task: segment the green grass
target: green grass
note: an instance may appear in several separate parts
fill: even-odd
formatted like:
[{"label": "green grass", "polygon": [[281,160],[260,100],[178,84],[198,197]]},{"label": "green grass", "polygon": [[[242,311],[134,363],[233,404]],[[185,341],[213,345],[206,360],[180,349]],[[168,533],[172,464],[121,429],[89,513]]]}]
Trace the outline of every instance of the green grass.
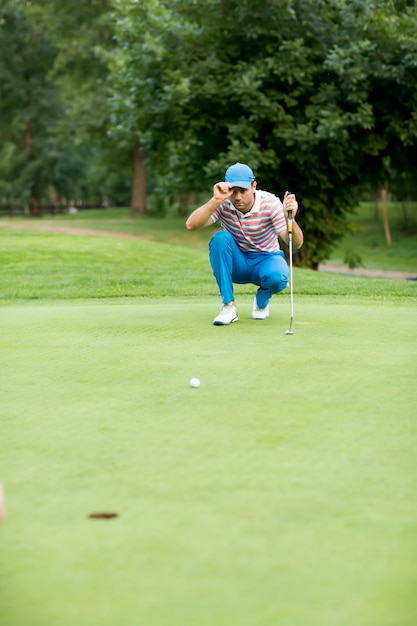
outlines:
[{"label": "green grass", "polygon": [[[348,258],[359,258],[363,267],[370,269],[377,269],[417,273],[417,204],[402,205],[398,203],[389,203],[389,210],[392,239],[392,247],[388,248],[385,239],[382,217],[382,209],[380,204],[377,211],[372,203],[362,203],[354,214],[349,217],[347,231],[343,240],[338,243],[328,262],[339,265],[346,264]],[[130,217],[128,209],[83,210],[73,215],[62,215],[50,216],[32,224],[36,228],[57,226],[61,227],[88,228],[121,232],[142,237],[150,241],[161,242],[206,250],[208,241],[212,233],[210,229],[204,229],[198,232],[188,233],[184,227],[185,218],[169,216],[165,218],[146,217],[138,220]],[[21,218],[11,220],[4,219],[0,222],[28,225],[28,221]],[[300,218],[302,221],[302,203],[300,209]],[[406,209],[407,219],[403,216]]]},{"label": "green grass", "polygon": [[381,205],[377,207],[368,203],[363,203],[355,214],[350,217],[349,224],[349,229],[344,238],[337,246],[333,252],[328,262],[339,265],[347,264],[349,258],[358,258],[361,266],[371,269],[378,269],[411,272],[417,273],[417,205],[413,204],[407,207],[408,219],[404,218],[404,207],[398,203],[390,203],[388,210],[392,240],[392,246],[388,248],[384,231]]},{"label": "green grass", "polygon": [[125,208],[109,209],[84,210],[74,214],[47,215],[40,220],[29,221],[23,218],[3,219],[0,222],[18,227],[20,225],[38,230],[50,227],[96,229],[111,232],[116,232],[139,236],[149,241],[181,245],[188,247],[195,247],[206,250],[213,228],[207,228],[191,233],[185,229],[185,218],[170,216],[163,218],[145,216],[139,219],[130,217],[130,210]]},{"label": "green grass", "polygon": [[[202,249],[173,244],[108,237],[56,234],[33,231],[0,229],[0,304],[18,300],[54,300],[90,298],[125,297],[196,296],[213,295],[218,293],[208,262],[206,246]],[[413,281],[371,280],[363,278],[343,277],[294,268],[294,279],[298,298],[307,295],[333,295],[351,297],[362,296],[382,300],[393,298],[415,298],[417,291],[417,283]],[[236,295],[253,293],[253,286],[237,286]],[[193,234],[187,233],[191,239]]]},{"label": "green grass", "polygon": [[[284,336],[289,321],[289,293],[272,298],[270,319],[265,323],[250,320],[253,287],[238,287],[239,323],[223,329],[211,325],[220,303],[203,244],[191,244],[164,240],[163,230],[149,232],[147,241],[0,229],[0,399],[0,482],[4,482],[8,516],[0,531],[0,624],[7,626],[138,626],[414,626],[417,616],[415,551],[417,546],[416,391],[416,282],[337,276],[295,269],[295,335]],[[88,519],[89,512],[116,511],[120,517],[108,521]],[[194,375],[201,379],[201,388],[192,390],[187,384]]]}]

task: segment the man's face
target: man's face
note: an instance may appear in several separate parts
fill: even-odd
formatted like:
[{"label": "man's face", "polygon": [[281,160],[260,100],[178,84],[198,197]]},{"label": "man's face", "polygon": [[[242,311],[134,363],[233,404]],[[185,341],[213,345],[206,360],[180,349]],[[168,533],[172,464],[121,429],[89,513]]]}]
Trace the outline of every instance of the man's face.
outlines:
[{"label": "man's face", "polygon": [[253,206],[255,198],[256,181],[250,185],[247,189],[238,187],[233,187],[233,191],[232,195],[230,199],[232,203],[240,212],[245,213],[251,210]]}]

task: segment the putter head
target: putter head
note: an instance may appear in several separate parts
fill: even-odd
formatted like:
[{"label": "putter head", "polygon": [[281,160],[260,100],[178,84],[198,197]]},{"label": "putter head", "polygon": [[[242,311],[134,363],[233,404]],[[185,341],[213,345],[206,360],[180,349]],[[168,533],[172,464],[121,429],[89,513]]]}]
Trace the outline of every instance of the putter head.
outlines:
[{"label": "putter head", "polygon": [[294,333],[295,332],[291,329],[289,329],[285,331],[284,334],[287,335],[293,335]]}]

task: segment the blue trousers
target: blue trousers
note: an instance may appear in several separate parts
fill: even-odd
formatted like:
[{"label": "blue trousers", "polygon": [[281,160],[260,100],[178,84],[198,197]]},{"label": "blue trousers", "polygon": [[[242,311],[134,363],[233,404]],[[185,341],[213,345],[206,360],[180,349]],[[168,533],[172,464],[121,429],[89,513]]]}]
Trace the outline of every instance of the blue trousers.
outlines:
[{"label": "blue trousers", "polygon": [[231,234],[225,231],[218,231],[211,239],[209,245],[209,255],[211,266],[221,294],[223,305],[234,300],[233,283],[246,284],[250,283],[259,287],[256,295],[258,307],[265,308],[271,296],[285,289],[288,284],[289,269],[283,251],[273,253],[263,252],[242,252],[235,242]]}]

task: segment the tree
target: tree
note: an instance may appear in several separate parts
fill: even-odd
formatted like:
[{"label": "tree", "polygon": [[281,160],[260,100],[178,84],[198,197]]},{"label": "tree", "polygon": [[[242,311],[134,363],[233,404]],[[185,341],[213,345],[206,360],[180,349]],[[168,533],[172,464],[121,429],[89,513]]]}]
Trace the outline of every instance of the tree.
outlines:
[{"label": "tree", "polygon": [[112,0],[71,3],[61,0],[38,0],[34,2],[19,0],[6,0],[0,10],[0,192],[3,202],[29,205],[32,214],[40,214],[40,204],[80,198],[91,203],[103,202],[112,198],[125,200],[128,195],[131,177],[128,159],[107,133],[108,119],[108,63],[114,47],[112,12],[113,4]]},{"label": "tree", "polygon": [[2,190],[9,202],[22,203],[28,206],[31,214],[39,216],[41,202],[47,198],[49,186],[59,187],[63,191],[65,187],[65,177],[60,174],[64,162],[69,170],[76,170],[76,158],[69,145],[61,142],[56,131],[58,122],[62,118],[63,110],[58,91],[48,75],[52,67],[56,53],[53,41],[40,29],[33,26],[24,11],[22,2],[6,2],[3,6],[0,15],[0,143],[0,177]]},{"label": "tree", "polygon": [[149,178],[146,174],[147,169],[153,172],[170,172],[165,176],[157,176],[159,182],[170,187],[171,191],[182,191],[185,180],[185,171],[192,172],[188,159],[183,157],[182,148],[188,152],[194,138],[187,132],[188,119],[184,108],[189,96],[189,80],[186,74],[192,60],[188,42],[195,42],[199,25],[189,17],[193,14],[193,6],[188,7],[187,17],[178,11],[175,2],[163,2],[156,0],[145,0],[139,3],[132,3],[125,0],[119,0],[116,4],[116,37],[118,48],[111,65],[113,79],[112,84],[111,108],[112,112],[110,133],[114,140],[132,153],[134,159],[136,178],[133,182],[136,200],[132,205],[133,214],[140,215],[146,211],[146,192],[149,187]]},{"label": "tree", "polygon": [[113,100],[117,105],[117,123],[112,126],[142,141],[150,168],[173,172],[176,186],[180,183],[184,190],[221,178],[227,165],[236,160],[249,162],[256,171],[260,185],[282,194],[287,188],[296,192],[301,202],[300,222],[307,236],[298,258],[304,265],[315,269],[345,232],[347,214],[356,206],[365,184],[379,185],[384,175],[384,162],[389,156],[393,171],[408,172],[415,161],[417,137],[417,85],[415,79],[417,58],[415,3],[386,0],[266,0],[260,3],[249,0],[195,0],[191,3],[183,0],[147,0],[141,3],[118,3],[123,15],[118,23],[117,35],[120,52]]},{"label": "tree", "polygon": [[102,202],[107,198],[126,199],[130,184],[129,162],[127,156],[108,134],[109,110],[108,92],[109,88],[109,64],[114,52],[113,0],[92,0],[88,2],[69,3],[65,0],[38,0],[27,9],[32,22],[39,24],[55,43],[56,54],[51,73],[51,78],[58,89],[65,108],[65,116],[58,127],[61,137],[72,143],[83,166],[82,175],[78,176],[74,191],[87,202]]}]

